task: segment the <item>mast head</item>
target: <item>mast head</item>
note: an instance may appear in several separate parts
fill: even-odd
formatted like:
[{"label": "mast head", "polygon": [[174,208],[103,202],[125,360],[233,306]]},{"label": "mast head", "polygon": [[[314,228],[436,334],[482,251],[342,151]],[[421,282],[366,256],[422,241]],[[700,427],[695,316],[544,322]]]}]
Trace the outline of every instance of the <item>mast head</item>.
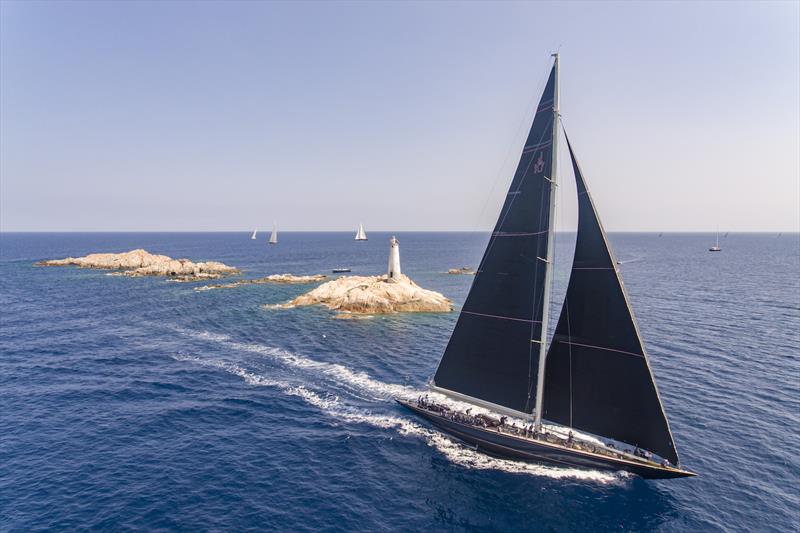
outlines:
[{"label": "mast head", "polygon": [[550,55],[554,58],[554,67],[556,71],[556,76],[558,76],[558,72],[560,65],[560,52],[555,52]]}]

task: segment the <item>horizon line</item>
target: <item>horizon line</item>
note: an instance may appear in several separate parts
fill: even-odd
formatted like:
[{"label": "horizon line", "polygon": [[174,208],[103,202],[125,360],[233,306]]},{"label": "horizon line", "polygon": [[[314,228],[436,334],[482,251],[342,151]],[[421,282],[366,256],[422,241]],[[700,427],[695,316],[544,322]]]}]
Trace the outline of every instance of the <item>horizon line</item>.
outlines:
[{"label": "horizon line", "polygon": [[[242,233],[251,234],[252,230],[245,229],[241,230],[10,230],[0,230],[0,234],[65,234],[98,233],[110,234],[149,233],[155,234],[160,233],[183,233],[187,234],[210,233],[226,233],[237,234]],[[787,230],[783,229],[767,230],[738,230],[722,231],[715,229],[709,230],[694,229],[690,230],[607,230],[606,233],[640,233],[691,234],[723,233],[730,234],[760,234],[783,233],[800,233],[800,229]],[[492,229],[484,230],[370,230],[371,233],[490,233]],[[353,233],[352,230],[288,230],[278,230],[282,233]],[[576,233],[577,229],[570,230],[556,230],[555,233]],[[266,229],[261,232],[268,233],[272,230]]]}]

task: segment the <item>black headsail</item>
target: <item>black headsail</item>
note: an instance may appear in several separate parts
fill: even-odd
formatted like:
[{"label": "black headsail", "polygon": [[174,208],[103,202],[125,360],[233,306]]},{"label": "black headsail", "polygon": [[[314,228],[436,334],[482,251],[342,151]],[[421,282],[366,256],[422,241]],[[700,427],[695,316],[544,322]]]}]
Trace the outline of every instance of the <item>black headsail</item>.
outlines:
[{"label": "black headsail", "polygon": [[557,111],[557,77],[558,61],[557,57],[539,104],[516,171],[499,217],[452,335],[433,380],[433,388],[518,412],[531,413],[534,406],[539,356],[542,339],[543,310],[548,288],[548,247],[551,213],[555,119]]},{"label": "black headsail", "polygon": [[543,417],[548,420],[647,449],[678,465],[678,456],[640,335],[604,231],[570,144],[567,139],[577,186],[579,213],[577,239],[572,269],[564,304],[546,360]]}]

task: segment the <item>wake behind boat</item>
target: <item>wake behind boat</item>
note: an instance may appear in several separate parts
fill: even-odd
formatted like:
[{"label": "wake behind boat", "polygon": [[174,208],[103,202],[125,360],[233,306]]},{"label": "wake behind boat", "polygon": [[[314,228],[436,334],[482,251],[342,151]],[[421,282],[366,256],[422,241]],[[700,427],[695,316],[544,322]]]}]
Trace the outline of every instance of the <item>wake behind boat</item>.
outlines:
[{"label": "wake behind boat", "polygon": [[[559,112],[559,57],[557,53],[500,215],[453,332],[430,386],[431,390],[461,402],[488,410],[492,415],[476,418],[470,414],[472,408],[457,412],[430,402],[397,401],[441,430],[489,454],[510,459],[603,470],[623,470],[648,478],[671,478],[695,475],[682,469],[644,346],[615,260],[573,150],[567,138],[578,195],[578,228],[573,262],[564,304],[549,348],[546,342],[552,271]],[[573,436],[577,432],[597,437],[596,444]],[[504,421],[510,415],[521,422],[507,429]]]}]

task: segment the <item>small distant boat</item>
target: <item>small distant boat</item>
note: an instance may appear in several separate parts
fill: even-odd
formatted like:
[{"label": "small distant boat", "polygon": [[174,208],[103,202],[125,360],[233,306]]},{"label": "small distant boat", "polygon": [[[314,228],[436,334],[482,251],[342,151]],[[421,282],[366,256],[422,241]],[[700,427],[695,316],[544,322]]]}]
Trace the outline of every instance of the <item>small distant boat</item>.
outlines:
[{"label": "small distant boat", "polygon": [[716,244],[708,249],[711,252],[718,252],[722,251],[722,250],[719,244],[719,232],[717,232],[716,239]]},{"label": "small distant boat", "polygon": [[360,223],[355,238],[356,241],[367,241],[368,239],[365,232],[364,228],[363,223]]},{"label": "small distant boat", "polygon": [[277,225],[273,223],[273,229],[269,240],[269,244],[273,245],[278,243],[278,236]]},{"label": "small distant boat", "polygon": [[335,268],[331,271],[334,273],[346,273],[351,272],[351,269],[349,268]]},{"label": "small distant boat", "polygon": [[724,236],[722,237],[725,239],[728,237],[729,233],[730,232],[726,232]]},{"label": "small distant boat", "polygon": [[777,238],[780,238],[782,235],[782,233],[778,233]]},{"label": "small distant boat", "polygon": [[659,238],[663,236],[663,233],[659,233],[658,236]]},{"label": "small distant boat", "polygon": [[251,240],[256,240],[257,231],[257,227],[253,232],[251,236]]}]

